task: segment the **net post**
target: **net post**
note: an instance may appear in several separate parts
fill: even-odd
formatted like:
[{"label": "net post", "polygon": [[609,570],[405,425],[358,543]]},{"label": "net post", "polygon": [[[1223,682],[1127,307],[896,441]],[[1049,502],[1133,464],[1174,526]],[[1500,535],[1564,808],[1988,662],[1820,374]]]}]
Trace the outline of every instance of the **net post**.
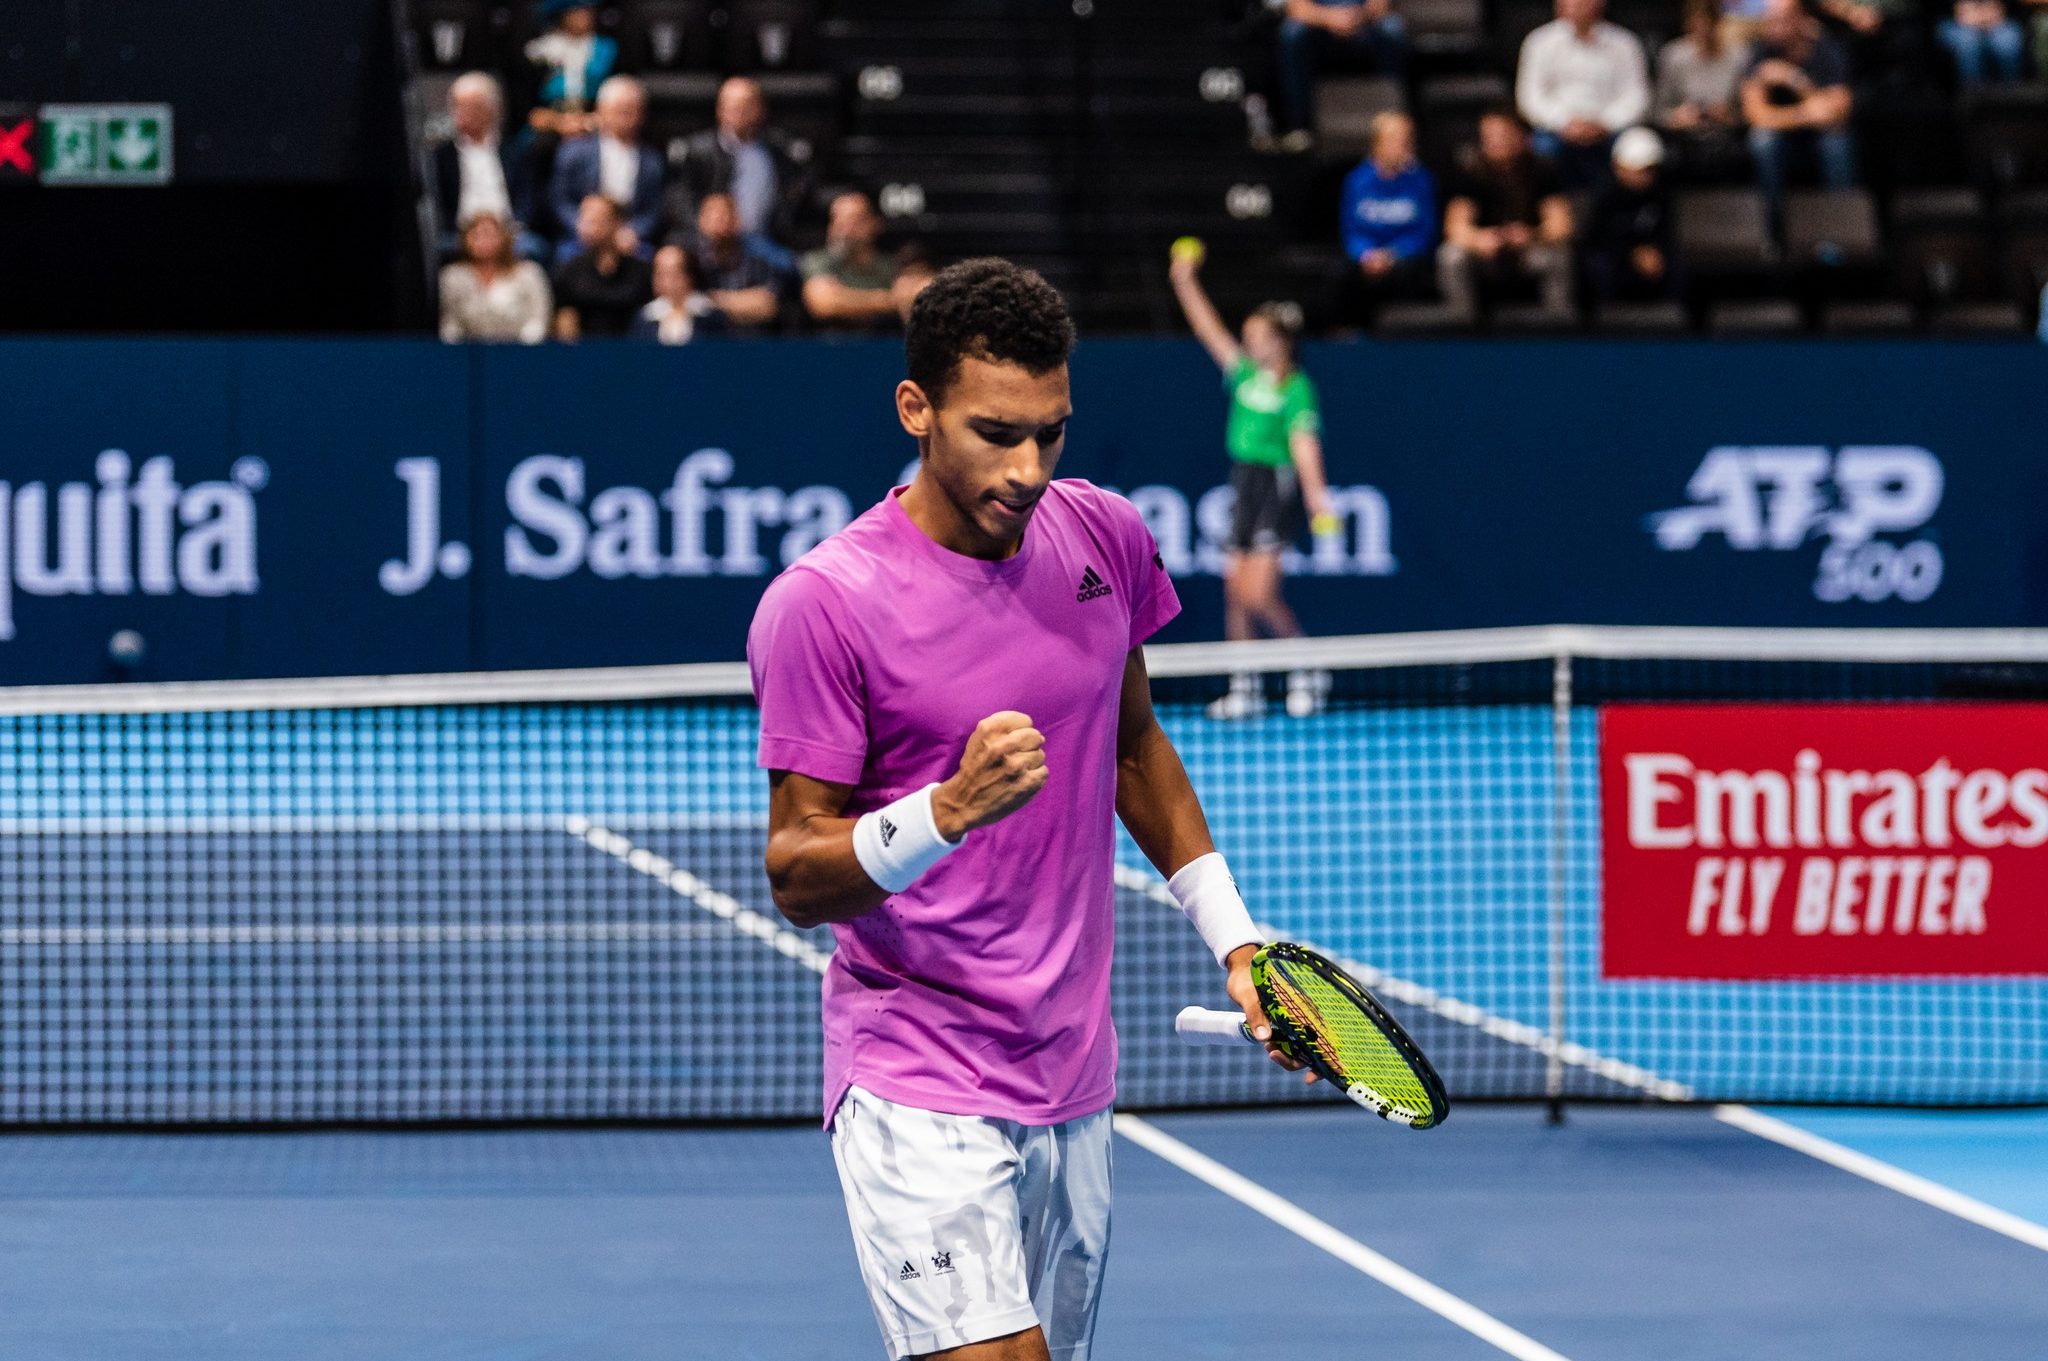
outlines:
[{"label": "net post", "polygon": [[1569,651],[1560,651],[1553,658],[1552,697],[1552,858],[1550,882],[1548,958],[1549,1038],[1545,1082],[1548,1124],[1558,1125],[1564,1122],[1564,1064],[1562,1054],[1566,1028],[1566,922],[1569,840],[1569,751],[1574,662]]}]

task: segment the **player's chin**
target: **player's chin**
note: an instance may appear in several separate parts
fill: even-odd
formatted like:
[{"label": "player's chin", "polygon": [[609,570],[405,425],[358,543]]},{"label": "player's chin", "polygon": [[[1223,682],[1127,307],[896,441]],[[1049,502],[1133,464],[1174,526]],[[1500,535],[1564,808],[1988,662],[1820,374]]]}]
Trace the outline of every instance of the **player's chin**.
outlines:
[{"label": "player's chin", "polygon": [[1015,503],[995,496],[983,499],[981,519],[983,529],[993,538],[1002,542],[1013,541],[1022,535],[1038,505],[1038,497],[1026,503]]}]

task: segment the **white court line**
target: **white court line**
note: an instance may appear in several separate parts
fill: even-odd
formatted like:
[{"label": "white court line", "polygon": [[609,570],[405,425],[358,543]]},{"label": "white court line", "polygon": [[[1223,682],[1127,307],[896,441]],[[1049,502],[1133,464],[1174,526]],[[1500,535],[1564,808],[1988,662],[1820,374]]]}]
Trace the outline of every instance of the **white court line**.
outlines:
[{"label": "white court line", "polygon": [[776,920],[754,910],[658,854],[634,844],[628,837],[582,818],[570,818],[564,829],[590,846],[614,857],[635,871],[661,882],[681,897],[821,976],[830,961],[830,954]]},{"label": "white court line", "polygon": [[1368,1276],[1519,1361],[1563,1361],[1567,1358],[1388,1258],[1266,1188],[1182,1142],[1139,1117],[1123,1113],[1114,1117],[1116,1132]]},{"label": "white court line", "polygon": [[[1292,937],[1263,921],[1254,924],[1268,939],[1289,938],[1329,956],[1371,990],[1405,1004],[1425,1009],[1443,1018],[1594,1073],[1610,1081],[1668,1101],[1689,1102],[1695,1098],[1690,1087],[1569,1041],[1560,1043],[1536,1027],[1491,1014],[1479,1007],[1357,961],[1341,958],[1308,940]],[[1178,905],[1165,884],[1152,875],[1119,863],[1115,868],[1116,886],[1139,893],[1178,912]]]},{"label": "white court line", "polygon": [[1716,1107],[1715,1114],[1720,1121],[1811,1157],[2037,1249],[2048,1251],[2048,1228],[1989,1205],[1943,1185],[1794,1126],[1746,1106],[1730,1104]]}]

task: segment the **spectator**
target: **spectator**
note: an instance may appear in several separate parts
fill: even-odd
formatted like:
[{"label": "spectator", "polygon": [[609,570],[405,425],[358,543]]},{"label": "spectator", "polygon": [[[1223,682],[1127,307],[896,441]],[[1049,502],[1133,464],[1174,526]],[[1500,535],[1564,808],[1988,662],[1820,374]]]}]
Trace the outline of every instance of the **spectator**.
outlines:
[{"label": "spectator", "polygon": [[531,258],[543,258],[546,244],[524,226],[531,223],[531,189],[522,171],[522,160],[503,146],[500,134],[504,98],[498,82],[488,74],[473,71],[458,77],[449,90],[448,107],[455,135],[432,150],[443,258],[460,253],[459,226],[487,212],[512,223],[518,250]]},{"label": "spectator", "polygon": [[[831,200],[825,248],[805,254],[801,262],[803,303],[810,318],[821,326],[844,329],[874,328],[899,321],[905,306],[898,287],[902,272],[897,261],[879,251],[882,221],[869,196],[859,191],[844,191]],[[903,283],[905,291],[915,287],[915,280]]]},{"label": "spectator", "polygon": [[767,107],[758,82],[744,77],[734,77],[721,84],[716,101],[716,128],[690,136],[671,162],[675,180],[666,208],[668,222],[677,227],[694,219],[700,200],[712,193],[730,194],[738,208],[741,232],[788,242],[793,240],[800,216],[808,209],[813,191],[808,149],[766,125]]},{"label": "spectator", "polygon": [[549,283],[537,264],[516,257],[510,220],[498,211],[484,209],[471,214],[461,231],[461,259],[444,266],[440,273],[440,333],[443,340],[452,343],[468,340],[507,341],[535,344],[546,338],[552,305]]},{"label": "spectator", "polygon": [[1530,33],[1521,47],[1516,79],[1516,104],[1535,132],[1537,152],[1554,159],[1569,185],[1591,183],[1604,169],[1613,139],[1620,131],[1641,121],[1649,114],[1650,94],[1646,61],[1641,44],[1629,31],[1603,20],[1604,0],[1556,0],[1557,18]]},{"label": "spectator", "polygon": [[937,263],[922,245],[912,242],[897,252],[898,277],[892,291],[897,301],[899,321],[907,326],[915,299],[938,273]]},{"label": "spectator", "polygon": [[1849,65],[1844,51],[1804,9],[1800,0],[1770,0],[1760,45],[1742,88],[1742,102],[1760,187],[1775,214],[1786,179],[1787,163],[1792,153],[1812,153],[1818,159],[1822,181],[1830,188],[1849,188],[1855,181],[1855,149],[1849,122],[1854,102],[1849,88]]},{"label": "spectator", "polygon": [[1925,60],[1916,0],[1814,0],[1821,16],[1836,29],[1837,37],[1851,57],[1851,67],[1861,75],[1888,78],[1923,74]]},{"label": "spectator", "polygon": [[1602,301],[1659,299],[1676,295],[1677,289],[1670,249],[1671,225],[1670,199],[1662,169],[1665,151],[1656,133],[1646,127],[1629,128],[1614,142],[1611,176],[1595,194],[1582,235],[1585,259],[1594,294]]},{"label": "spectator", "polygon": [[1679,149],[1682,162],[1699,178],[1713,177],[1739,160],[1740,86],[1751,61],[1747,40],[1732,39],[1714,0],[1687,0],[1684,12],[1685,33],[1664,46],[1659,55],[1655,107],[1656,122]]},{"label": "spectator", "polygon": [[[652,248],[661,213],[663,170],[660,156],[640,142],[646,109],[645,89],[631,76],[615,76],[606,81],[597,94],[597,133],[565,143],[556,158],[550,194],[560,223],[578,222],[579,206],[592,195],[603,195],[622,207],[620,251],[645,256]],[[557,258],[566,258],[576,247],[565,239]]]},{"label": "spectator", "polygon": [[697,263],[685,247],[667,244],[655,253],[652,266],[653,299],[640,311],[631,328],[633,338],[654,340],[666,345],[680,345],[705,336],[721,334],[725,329],[725,318],[702,287]]},{"label": "spectator", "polygon": [[622,217],[618,204],[600,194],[591,194],[582,201],[575,217],[581,250],[557,267],[554,284],[556,306],[555,331],[559,339],[573,341],[586,336],[623,337],[651,295],[650,269],[645,262],[620,248]]},{"label": "spectator", "polygon": [[2009,15],[2002,0],[1955,0],[1952,17],[1940,22],[1938,33],[1954,62],[1959,82],[1967,87],[1995,79],[2006,83],[2021,80],[2025,38],[2019,23]]},{"label": "spectator", "polygon": [[732,329],[757,332],[772,328],[780,317],[794,266],[787,253],[763,238],[741,233],[737,210],[729,193],[707,193],[698,204],[694,235],[672,235],[669,243],[689,246],[698,279]]},{"label": "spectator", "polygon": [[1479,122],[1479,152],[1467,177],[1451,189],[1444,222],[1444,240],[1437,257],[1439,286],[1448,305],[1465,316],[1475,315],[1482,285],[1492,288],[1520,281],[1534,281],[1544,305],[1559,313],[1571,311],[1573,214],[1550,165],[1530,152],[1527,129],[1512,108],[1489,111]]},{"label": "spectator", "polygon": [[1433,176],[1416,161],[1414,121],[1404,113],[1384,112],[1371,123],[1371,154],[1348,175],[1343,192],[1342,234],[1346,259],[1351,264],[1342,301],[1344,314],[1365,323],[1384,299],[1424,295],[1430,288],[1430,260],[1437,233],[1437,201]]},{"label": "spectator", "polygon": [[549,32],[529,42],[523,51],[527,61],[541,72],[538,104],[528,118],[534,131],[566,138],[587,135],[596,125],[587,112],[594,96],[613,71],[617,56],[617,42],[596,33],[594,0],[540,0],[540,15],[550,26]]},{"label": "spectator", "polygon": [[1405,80],[1410,52],[1404,21],[1393,11],[1392,0],[1285,0],[1284,18],[1279,32],[1278,67],[1285,148],[1292,150],[1307,150],[1314,113],[1314,89],[1317,73],[1323,66],[1344,63]]}]

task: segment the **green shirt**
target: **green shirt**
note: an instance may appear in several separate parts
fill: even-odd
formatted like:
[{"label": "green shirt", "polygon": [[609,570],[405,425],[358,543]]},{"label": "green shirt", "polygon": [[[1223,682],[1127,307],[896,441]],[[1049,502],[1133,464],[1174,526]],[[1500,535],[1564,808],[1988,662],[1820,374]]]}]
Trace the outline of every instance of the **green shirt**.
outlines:
[{"label": "green shirt", "polygon": [[1275,467],[1291,464],[1291,437],[1295,434],[1320,432],[1319,404],[1314,385],[1298,368],[1278,383],[1248,358],[1241,358],[1224,380],[1232,402],[1226,437],[1228,452],[1237,461]]},{"label": "green shirt", "polygon": [[843,257],[828,249],[818,249],[804,255],[799,263],[802,276],[806,280],[821,276],[830,276],[846,287],[866,291],[889,290],[895,283],[900,270],[893,256],[878,254],[864,264]]}]

